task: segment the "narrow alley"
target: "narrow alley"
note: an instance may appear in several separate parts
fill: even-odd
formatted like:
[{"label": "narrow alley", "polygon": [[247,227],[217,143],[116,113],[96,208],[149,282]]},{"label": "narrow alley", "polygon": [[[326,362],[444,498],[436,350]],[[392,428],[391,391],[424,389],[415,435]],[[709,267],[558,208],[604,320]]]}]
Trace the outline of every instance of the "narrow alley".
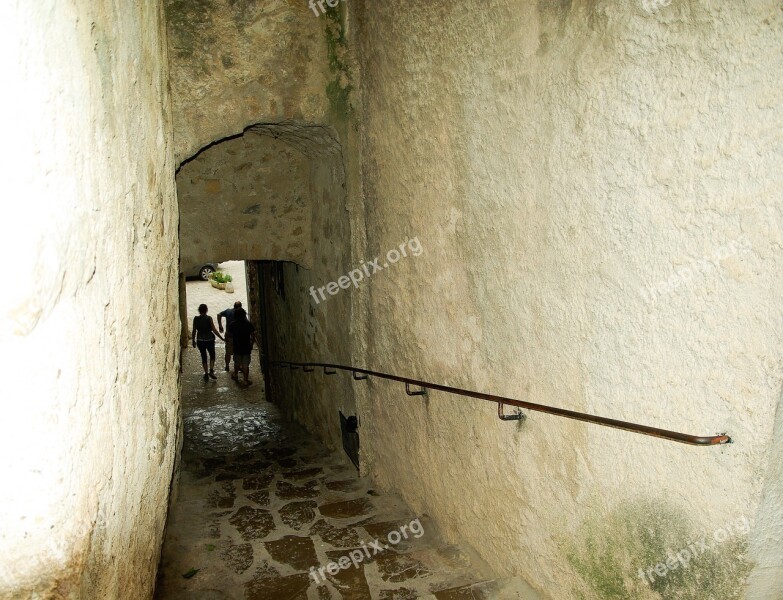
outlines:
[{"label": "narrow alley", "polygon": [[[0,358],[5,366],[0,445],[0,600],[783,600],[783,59],[783,3],[775,0],[12,0],[0,3],[6,146],[2,169],[4,289],[0,295]],[[226,352],[232,348],[240,375],[226,369]]]},{"label": "narrow alley", "polygon": [[[284,420],[275,406],[264,399],[262,384],[243,389],[221,371],[216,382],[203,383],[198,351],[184,350],[183,399],[184,443],[179,487],[168,525],[156,598],[160,600],[327,600],[379,600],[516,598],[526,600],[538,598],[521,580],[496,581],[482,575],[480,560],[455,546],[442,543],[427,516],[414,515],[398,497],[375,494],[368,479],[358,477],[356,468],[342,452],[330,452],[300,428]],[[257,364],[253,376],[260,377]]]}]

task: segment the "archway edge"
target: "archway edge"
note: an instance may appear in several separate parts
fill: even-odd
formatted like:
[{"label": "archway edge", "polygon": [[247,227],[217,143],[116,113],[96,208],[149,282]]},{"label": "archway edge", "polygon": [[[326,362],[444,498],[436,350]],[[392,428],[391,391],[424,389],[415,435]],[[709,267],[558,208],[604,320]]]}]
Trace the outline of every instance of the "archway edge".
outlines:
[{"label": "archway edge", "polygon": [[[334,127],[326,123],[291,119],[275,120],[262,120],[253,121],[244,125],[240,130],[216,136],[212,136],[209,140],[195,141],[186,149],[181,152],[175,152],[176,166],[177,173],[185,165],[196,158],[209,149],[221,143],[242,137],[249,133],[253,133],[281,140],[288,143],[309,158],[321,155],[332,155],[341,152],[341,144],[339,134]],[[312,143],[311,147],[306,146],[308,141]]]}]

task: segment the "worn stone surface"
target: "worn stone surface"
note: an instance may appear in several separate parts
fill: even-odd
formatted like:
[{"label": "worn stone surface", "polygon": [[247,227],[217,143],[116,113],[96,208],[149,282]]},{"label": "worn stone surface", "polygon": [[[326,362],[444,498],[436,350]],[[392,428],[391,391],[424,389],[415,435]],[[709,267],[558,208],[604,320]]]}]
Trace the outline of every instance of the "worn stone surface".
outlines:
[{"label": "worn stone surface", "polygon": [[[366,579],[364,564],[357,568],[353,568],[339,571],[334,575],[327,575],[328,579],[344,600],[372,600],[371,591]],[[338,560],[341,556],[334,555],[331,560]]]},{"label": "worn stone surface", "polygon": [[317,504],[315,501],[305,501],[301,502],[294,502],[287,504],[280,509],[280,514],[281,518],[286,525],[296,530],[302,529],[305,525],[309,525],[314,520],[316,515],[315,511]]},{"label": "worn stone surface", "polygon": [[221,546],[220,557],[235,573],[240,574],[244,573],[253,563],[254,556],[252,544],[244,544],[234,545],[229,541]]},{"label": "worn stone surface", "polygon": [[346,519],[366,515],[372,511],[373,505],[369,498],[364,497],[351,500],[328,504],[319,506],[319,511],[323,516],[339,519]]},{"label": "worn stone surface", "polygon": [[326,487],[330,490],[343,492],[354,491],[357,485],[355,480],[344,480],[338,481],[326,482]]},{"label": "worn stone surface", "polygon": [[252,540],[266,538],[270,532],[274,529],[274,519],[268,510],[262,509],[257,509],[245,506],[241,508],[230,518],[229,522],[236,527],[243,539],[248,540]]},{"label": "worn stone surface", "polygon": [[419,561],[414,558],[401,554],[385,554],[380,556],[376,560],[376,564],[382,579],[393,583],[401,583],[411,579],[421,577],[429,573],[426,567]]},{"label": "worn stone surface", "polygon": [[[454,542],[466,540],[502,575],[521,575],[554,598],[605,598],[609,589],[619,597],[732,595],[763,599],[783,588],[783,562],[775,516],[783,510],[783,451],[775,441],[783,432],[783,324],[778,298],[783,297],[782,120],[783,63],[767,59],[783,51],[783,14],[776,0],[723,4],[703,2],[521,2],[510,0],[460,3],[397,0],[383,3],[349,2],[347,45],[361,55],[361,193],[350,258],[356,268],[415,236],[424,248],[422,256],[401,261],[318,305],[307,297],[315,279],[334,280],[347,271],[333,266],[333,275],[286,270],[286,299],[270,295],[279,329],[275,349],[284,359],[341,362],[348,344],[352,364],[704,436],[728,430],[733,446],[700,449],[533,413],[525,424],[500,422],[493,406],[436,392],[413,402],[396,383],[296,372],[279,374],[281,406],[315,431],[335,431],[335,401],[360,416],[362,470],[376,479],[380,490],[399,490],[412,507],[432,514]],[[755,525],[679,577],[648,585],[637,574],[667,557],[666,545],[716,531],[744,516]],[[350,293],[351,310],[342,330],[323,333],[340,318],[331,311]],[[349,143],[343,145],[348,171],[356,158]],[[649,528],[652,540],[636,534]]]},{"label": "worn stone surface", "polygon": [[247,477],[243,479],[242,486],[244,490],[266,490],[275,477],[274,472],[268,472],[261,475]]},{"label": "worn stone surface", "polygon": [[[362,9],[364,178],[368,256],[382,256],[404,236],[419,236],[425,252],[375,275],[364,290],[370,319],[365,365],[414,377],[700,435],[728,431],[737,443],[723,448],[701,449],[532,413],[522,426],[498,421],[494,406],[433,392],[427,402],[412,402],[395,384],[359,383],[364,467],[384,489],[399,490],[412,507],[430,512],[452,540],[467,541],[501,573],[521,575],[553,598],[776,597],[783,588],[783,560],[772,515],[781,507],[780,444],[772,441],[781,400],[783,329],[779,298],[783,297],[783,176],[777,166],[783,153],[783,63],[768,64],[768,56],[783,51],[783,13],[775,0],[725,4],[674,1],[648,13],[643,2],[525,2],[500,0],[460,3],[392,1]],[[696,566],[648,586],[637,574],[706,532],[709,536],[745,515],[756,523],[752,533],[739,530]],[[745,581],[754,559],[760,562],[746,592]],[[395,314],[393,328],[378,316]]]},{"label": "worn stone surface", "polygon": [[247,498],[257,504],[264,506],[268,506],[270,501],[270,494],[268,490],[256,492],[248,495]]},{"label": "worn stone surface", "polygon": [[287,565],[296,570],[305,571],[315,565],[318,560],[316,554],[312,539],[310,537],[290,536],[284,536],[283,538],[265,543],[264,545],[268,553],[276,562]]},{"label": "worn stone surface", "polygon": [[0,358],[13,373],[3,383],[4,414],[0,420],[0,530],[0,598],[146,598],[152,593],[179,434],[177,271],[177,215],[165,31],[157,2],[38,1],[4,3],[0,13],[7,28],[2,43],[4,133],[8,140],[1,158],[4,230],[0,240],[7,282],[0,300]]},{"label": "worn stone surface", "polygon": [[498,597],[496,587],[492,582],[461,586],[448,589],[436,591],[433,594],[436,600],[489,600]]},{"label": "worn stone surface", "polygon": [[203,151],[182,166],[176,177],[181,219],[180,235],[182,264],[187,265],[231,259],[270,260],[289,260],[308,267],[313,263],[312,216],[308,159],[299,151],[286,142],[254,133],[247,134],[215,145]]},{"label": "worn stone surface", "polygon": [[379,596],[379,600],[415,600],[420,597],[416,591],[405,588],[400,588],[393,590],[383,590]]},{"label": "worn stone surface", "polygon": [[[394,495],[375,495],[369,503],[370,481],[361,477],[342,454],[331,453],[297,426],[284,422],[278,410],[263,400],[263,385],[251,390],[229,385],[229,392],[220,392],[222,372],[216,384],[202,382],[198,353],[187,348],[184,357],[183,389],[185,434],[180,493],[169,519],[156,600],[226,597],[241,600],[303,599],[332,600],[384,598],[402,600],[429,597],[431,592],[485,581],[485,565],[450,559],[455,550],[445,545],[426,517],[417,517]],[[265,490],[249,489],[221,479],[224,474],[245,470],[252,464],[273,477],[265,480]],[[303,474],[313,478],[308,489],[315,493],[314,499],[291,501],[276,485],[293,475],[296,480]],[[242,423],[266,432],[257,438],[248,437],[228,415],[243,414]],[[215,491],[220,496],[230,491],[234,508],[215,511]],[[293,472],[267,460],[295,459],[302,466]],[[354,482],[340,490],[330,489],[328,482]],[[257,508],[258,495],[263,493],[264,508]],[[192,569],[199,569],[192,578],[182,576]],[[335,563],[336,574],[328,573],[329,564]],[[198,434],[205,429],[213,433],[211,437]],[[216,589],[225,596],[214,596]]]},{"label": "worn stone surface", "polygon": [[341,548],[352,548],[358,546],[360,543],[359,535],[355,529],[351,527],[337,527],[331,524],[324,519],[321,519],[311,526],[311,532],[319,536],[324,541],[333,546]]},{"label": "worn stone surface", "polygon": [[308,482],[301,486],[294,485],[284,481],[278,481],[276,491],[277,496],[284,499],[289,499],[314,498],[318,496],[319,492],[317,488],[317,482],[313,481]]},{"label": "worn stone surface", "polygon": [[285,478],[290,480],[299,481],[305,479],[310,479],[315,476],[320,474],[324,471],[319,467],[312,467],[314,468],[303,469],[296,471],[291,471],[283,472],[282,475]]},{"label": "worn stone surface", "polygon": [[177,161],[181,161],[212,142],[241,132],[251,124],[296,120],[312,123],[324,123],[330,109],[330,86],[340,86],[334,75],[326,29],[327,21],[316,17],[306,4],[284,0],[198,0],[165,0],[171,68],[171,81]]},{"label": "worn stone surface", "polygon": [[247,591],[245,596],[246,600],[266,600],[272,598],[283,598],[293,600],[307,600],[307,591],[310,586],[310,580],[306,574],[297,574],[285,576],[280,576],[278,572],[269,566],[259,568],[252,580],[244,584]]}]

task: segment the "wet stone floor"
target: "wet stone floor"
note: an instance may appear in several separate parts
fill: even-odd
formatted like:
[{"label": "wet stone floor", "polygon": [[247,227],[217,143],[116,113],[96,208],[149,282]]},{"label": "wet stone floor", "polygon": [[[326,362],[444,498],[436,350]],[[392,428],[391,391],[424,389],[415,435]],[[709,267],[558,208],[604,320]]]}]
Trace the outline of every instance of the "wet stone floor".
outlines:
[{"label": "wet stone floor", "polygon": [[330,452],[297,426],[284,421],[274,405],[265,401],[257,364],[251,366],[257,383],[248,388],[240,387],[221,370],[216,381],[202,382],[198,353],[190,348],[185,351],[183,379],[183,414],[185,434],[177,499],[169,516],[156,594],[157,600],[280,600],[407,600],[412,599],[463,600],[487,598],[528,598],[513,586],[481,577],[467,553],[441,542],[426,517],[413,514],[397,497],[374,493],[370,481],[358,477],[356,469],[342,453]]}]

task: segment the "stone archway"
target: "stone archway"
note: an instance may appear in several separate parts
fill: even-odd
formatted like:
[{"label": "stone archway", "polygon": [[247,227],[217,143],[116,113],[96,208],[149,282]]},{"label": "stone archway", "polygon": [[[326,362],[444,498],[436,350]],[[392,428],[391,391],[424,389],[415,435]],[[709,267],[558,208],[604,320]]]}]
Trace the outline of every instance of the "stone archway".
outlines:
[{"label": "stone archway", "polygon": [[314,199],[325,194],[336,199],[343,184],[340,143],[335,132],[326,126],[290,122],[257,124],[246,129],[243,133],[211,144],[183,163],[176,174],[180,211],[181,264],[233,259],[290,261],[310,268],[314,261],[314,240],[313,225],[319,223],[320,213],[314,210]]}]

